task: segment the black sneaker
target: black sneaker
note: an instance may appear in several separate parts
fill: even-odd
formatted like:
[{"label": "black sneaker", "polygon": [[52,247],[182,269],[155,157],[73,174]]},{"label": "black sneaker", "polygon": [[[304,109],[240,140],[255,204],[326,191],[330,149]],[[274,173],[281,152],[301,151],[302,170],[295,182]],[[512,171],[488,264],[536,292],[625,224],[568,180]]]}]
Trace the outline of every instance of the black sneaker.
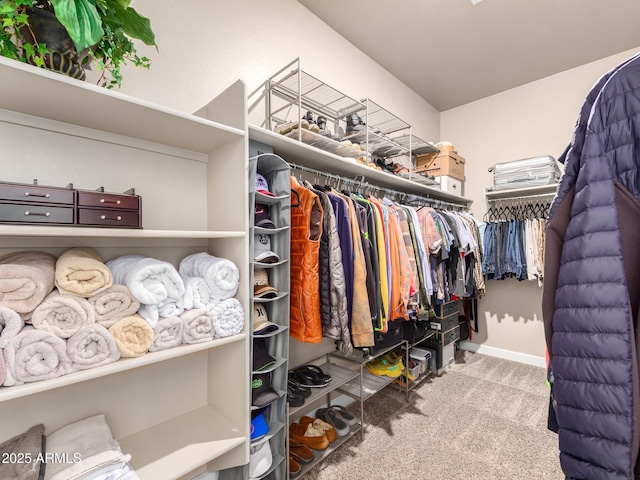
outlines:
[{"label": "black sneaker", "polygon": [[345,120],[346,120],[346,124],[345,135],[349,135],[360,132],[365,129],[365,124],[359,115],[354,113],[347,116]]}]

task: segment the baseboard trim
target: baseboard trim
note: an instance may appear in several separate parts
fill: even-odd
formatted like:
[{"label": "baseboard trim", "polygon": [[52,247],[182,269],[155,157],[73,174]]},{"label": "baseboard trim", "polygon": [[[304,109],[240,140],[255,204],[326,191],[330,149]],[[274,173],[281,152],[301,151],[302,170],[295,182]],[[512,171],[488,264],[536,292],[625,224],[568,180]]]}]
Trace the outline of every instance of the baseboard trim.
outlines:
[{"label": "baseboard trim", "polygon": [[467,341],[462,341],[460,344],[460,348],[464,350],[514,361],[521,363],[542,367],[546,367],[546,362],[544,357],[501,349],[496,347],[488,346]]}]

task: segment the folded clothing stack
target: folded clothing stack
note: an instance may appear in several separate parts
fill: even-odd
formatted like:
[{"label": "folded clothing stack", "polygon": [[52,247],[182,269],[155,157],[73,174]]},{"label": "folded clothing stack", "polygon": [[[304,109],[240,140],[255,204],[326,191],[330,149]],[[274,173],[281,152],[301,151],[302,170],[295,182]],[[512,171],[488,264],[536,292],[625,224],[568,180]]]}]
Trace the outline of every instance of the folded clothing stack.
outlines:
[{"label": "folded clothing stack", "polygon": [[104,414],[99,414],[65,426],[47,436],[45,449],[47,454],[53,454],[55,458],[70,458],[71,462],[63,462],[47,463],[44,472],[44,480],[77,480],[101,478],[107,478],[115,480],[137,480],[138,477],[128,464],[132,456],[121,453],[119,442],[114,439]]}]

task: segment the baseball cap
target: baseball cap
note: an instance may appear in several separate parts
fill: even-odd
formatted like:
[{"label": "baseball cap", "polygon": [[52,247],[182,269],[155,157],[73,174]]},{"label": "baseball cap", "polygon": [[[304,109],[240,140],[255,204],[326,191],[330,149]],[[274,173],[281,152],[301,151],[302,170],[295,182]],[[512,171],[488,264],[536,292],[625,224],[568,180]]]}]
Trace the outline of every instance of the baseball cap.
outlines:
[{"label": "baseball cap", "polygon": [[255,204],[255,226],[260,227],[271,229],[275,229],[277,227],[271,219],[269,213],[269,207],[261,204]]},{"label": "baseball cap", "polygon": [[260,371],[272,366],[277,362],[268,352],[267,340],[264,338],[255,338],[253,342],[253,371]]},{"label": "baseball cap", "polygon": [[258,173],[257,173],[255,177],[255,188],[256,192],[262,193],[262,194],[275,197],[275,195],[271,192],[269,190],[268,182],[264,176]]},{"label": "baseball cap", "polygon": [[252,404],[254,407],[263,408],[279,398],[278,394],[271,386],[271,372],[266,372],[268,373],[254,374],[252,380]]},{"label": "baseball cap", "polygon": [[276,263],[280,261],[280,257],[276,253],[271,250],[271,240],[269,235],[261,234],[254,234],[254,261],[267,264]]},{"label": "baseball cap", "polygon": [[254,418],[252,418],[250,430],[250,440],[257,440],[265,436],[268,432],[269,428],[263,413],[259,412]]},{"label": "baseball cap", "polygon": [[269,440],[265,440],[250,446],[249,478],[253,479],[255,478],[259,478],[267,472],[271,466],[273,460]]},{"label": "baseball cap", "polygon": [[254,269],[254,298],[273,298],[277,297],[278,293],[277,289],[270,285],[269,282],[268,273],[266,269]]},{"label": "baseball cap", "polygon": [[263,304],[259,303],[254,303],[253,330],[253,334],[258,335],[265,334],[277,331],[280,327],[278,325],[268,320],[268,316],[267,311]]}]

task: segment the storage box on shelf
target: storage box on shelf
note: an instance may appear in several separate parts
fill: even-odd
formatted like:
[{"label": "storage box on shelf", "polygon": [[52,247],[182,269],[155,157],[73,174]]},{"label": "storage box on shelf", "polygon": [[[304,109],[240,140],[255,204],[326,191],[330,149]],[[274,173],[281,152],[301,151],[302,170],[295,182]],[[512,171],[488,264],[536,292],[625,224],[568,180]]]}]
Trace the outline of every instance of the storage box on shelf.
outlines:
[{"label": "storage box on shelf", "polygon": [[[0,254],[26,249],[40,250],[56,255],[73,246],[93,247],[105,261],[126,254],[140,254],[164,260],[176,266],[188,253],[207,252],[230,259],[238,266],[242,280],[236,296],[246,312],[249,308],[247,195],[245,186],[247,170],[245,88],[239,81],[210,103],[208,110],[217,116],[201,118],[174,111],[11,60],[0,58],[0,74],[4,87],[0,93],[0,141],[4,147],[0,163],[6,181],[28,183],[36,177],[51,185],[64,185],[70,181],[80,189],[92,189],[98,181],[123,192],[133,184],[145,199],[144,230],[136,229],[15,225],[0,225]],[[47,434],[67,424],[103,412],[113,433],[142,480],[177,479],[203,469],[212,471],[245,464],[249,461],[249,341],[247,324],[241,334],[194,345],[185,345],[44,381],[0,388],[0,442],[25,431],[33,425],[43,423]],[[25,89],[32,93],[17,99],[13,92]]]}]

